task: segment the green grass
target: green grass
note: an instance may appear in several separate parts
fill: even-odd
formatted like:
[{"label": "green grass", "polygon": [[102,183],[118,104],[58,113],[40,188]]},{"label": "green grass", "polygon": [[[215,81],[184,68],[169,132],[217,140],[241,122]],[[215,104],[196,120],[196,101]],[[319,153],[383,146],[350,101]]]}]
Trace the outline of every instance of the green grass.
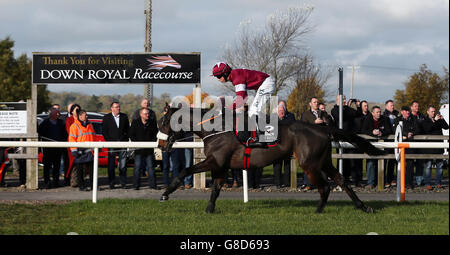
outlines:
[{"label": "green grass", "polygon": [[314,214],[318,201],[278,200],[253,200],[246,204],[236,200],[221,200],[217,202],[216,213],[211,215],[204,212],[207,202],[203,200],[173,200],[163,203],[154,200],[120,199],[102,199],[96,204],[86,200],[62,204],[52,204],[34,205],[16,204],[12,205],[0,204],[0,234],[51,234],[64,235],[69,232],[76,232],[80,234],[152,234],[185,235],[212,234],[227,235],[248,234],[257,235],[264,234],[277,235],[281,234],[294,235],[345,235],[349,234],[364,235],[369,232],[375,232],[379,234],[402,235],[449,235],[449,202],[407,202],[403,203],[374,201],[367,203],[378,211],[374,214],[367,214],[355,209],[350,201],[330,201],[322,214]]}]

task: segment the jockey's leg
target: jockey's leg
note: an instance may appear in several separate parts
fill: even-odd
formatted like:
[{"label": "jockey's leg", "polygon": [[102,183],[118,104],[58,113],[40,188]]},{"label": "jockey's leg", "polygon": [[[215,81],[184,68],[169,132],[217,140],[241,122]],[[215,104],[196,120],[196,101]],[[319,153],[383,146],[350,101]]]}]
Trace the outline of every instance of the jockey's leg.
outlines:
[{"label": "jockey's leg", "polygon": [[249,108],[248,113],[249,117],[256,115],[260,112],[264,112],[265,107],[268,102],[270,101],[270,97],[273,93],[275,89],[275,86],[272,78],[268,77],[261,85],[258,89],[256,93],[255,97],[250,107]]},{"label": "jockey's leg", "polygon": [[[258,115],[254,115],[252,118],[249,114],[249,127],[251,127],[248,132],[249,134],[249,138],[248,138],[246,146],[252,148],[259,148],[267,146],[262,142],[261,142],[259,138],[261,135],[264,136],[264,132],[263,130],[262,135],[258,126]],[[255,130],[256,135],[254,137],[252,134],[253,131],[251,130]],[[266,139],[261,139],[264,140]]]},{"label": "jockey's leg", "polygon": [[248,111],[248,116],[251,121],[254,125],[256,130],[256,140],[248,147],[265,147],[265,144],[261,143],[259,138],[260,136],[264,137],[265,130],[260,131],[258,123],[260,121],[264,121],[264,125],[266,120],[258,120],[258,113],[265,113],[266,104],[270,102],[270,97],[274,90],[274,83],[271,77],[268,77],[262,84],[257,91],[254,99]]}]

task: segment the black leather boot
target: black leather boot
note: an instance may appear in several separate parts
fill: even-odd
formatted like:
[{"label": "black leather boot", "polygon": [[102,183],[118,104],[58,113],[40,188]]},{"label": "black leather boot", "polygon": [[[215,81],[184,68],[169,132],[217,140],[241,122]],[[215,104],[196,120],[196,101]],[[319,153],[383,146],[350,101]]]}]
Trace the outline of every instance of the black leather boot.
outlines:
[{"label": "black leather boot", "polygon": [[[258,138],[257,137],[255,138],[250,138],[246,145],[246,147],[251,148],[267,148],[267,144],[263,142],[260,142]],[[255,142],[251,142],[250,144],[250,140],[252,140]]]},{"label": "black leather boot", "polygon": [[247,140],[246,147],[251,148],[267,148],[267,143],[263,142],[260,142],[259,139],[260,132],[257,125],[256,126],[256,137],[251,137]]}]

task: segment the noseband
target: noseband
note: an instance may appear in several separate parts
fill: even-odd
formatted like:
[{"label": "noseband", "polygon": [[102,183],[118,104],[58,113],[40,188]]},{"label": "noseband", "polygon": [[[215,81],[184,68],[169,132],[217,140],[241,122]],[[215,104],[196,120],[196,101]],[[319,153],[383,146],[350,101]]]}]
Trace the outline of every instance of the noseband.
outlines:
[{"label": "noseband", "polygon": [[167,141],[169,137],[168,135],[163,133],[159,131],[158,130],[157,137],[158,139],[166,141],[166,139]]}]

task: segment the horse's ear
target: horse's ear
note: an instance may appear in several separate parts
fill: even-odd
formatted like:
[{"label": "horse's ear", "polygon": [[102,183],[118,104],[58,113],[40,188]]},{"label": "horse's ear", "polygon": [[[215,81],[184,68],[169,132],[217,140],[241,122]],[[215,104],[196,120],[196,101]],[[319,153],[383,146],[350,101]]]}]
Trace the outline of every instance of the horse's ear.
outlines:
[{"label": "horse's ear", "polygon": [[182,103],[179,103],[178,106],[179,109],[183,108],[182,107]]},{"label": "horse's ear", "polygon": [[169,106],[168,102],[165,102],[165,106],[166,108],[170,108],[170,104]]}]

